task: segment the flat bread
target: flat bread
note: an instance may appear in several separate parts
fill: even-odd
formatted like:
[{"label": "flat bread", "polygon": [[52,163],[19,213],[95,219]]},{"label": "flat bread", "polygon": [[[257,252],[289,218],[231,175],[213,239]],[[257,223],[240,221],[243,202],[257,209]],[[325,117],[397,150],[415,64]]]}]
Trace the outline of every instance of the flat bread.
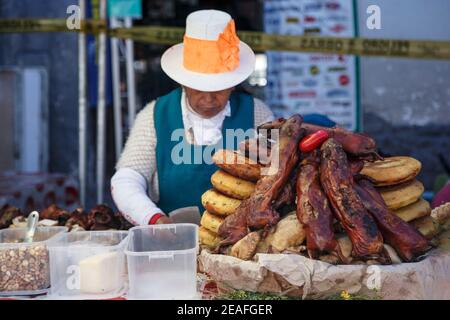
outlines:
[{"label": "flat bread", "polygon": [[200,226],[198,230],[199,234],[199,240],[200,244],[206,246],[210,248],[214,248],[218,245],[221,240],[219,236],[215,233],[209,230],[202,226]]},{"label": "flat bread", "polygon": [[205,211],[201,218],[200,225],[205,228],[215,233],[218,233],[218,230],[221,224],[224,220],[225,218],[220,216],[211,214],[207,211]]},{"label": "flat bread", "polygon": [[399,185],[388,187],[378,188],[378,189],[386,204],[390,210],[396,210],[404,207],[418,201],[421,197],[424,191],[424,187],[422,183],[416,180]]},{"label": "flat bread", "polygon": [[229,150],[218,150],[212,157],[213,162],[219,167],[235,177],[238,177],[248,181],[256,182],[260,178],[261,174],[261,169],[260,165],[256,162],[242,155],[235,151]]},{"label": "flat bread", "polygon": [[411,204],[399,209],[393,211],[393,213],[400,217],[403,221],[409,222],[414,220],[425,216],[429,216],[431,213],[431,207],[428,201],[427,201],[423,199],[419,199],[419,200]]},{"label": "flat bread", "polygon": [[388,186],[397,185],[412,180],[417,176],[421,169],[421,162],[413,158],[404,156],[398,156],[394,157],[389,157],[379,161],[365,163],[364,167],[360,173],[371,178],[376,186]]},{"label": "flat bread", "polygon": [[227,216],[235,213],[236,209],[240,206],[241,200],[235,199],[222,194],[214,189],[210,189],[203,194],[201,198],[202,204],[206,210],[210,213],[222,216]]},{"label": "flat bread", "polygon": [[211,182],[214,188],[223,194],[236,199],[244,199],[249,198],[255,189],[255,183],[236,177],[222,170],[217,170],[211,177]]}]

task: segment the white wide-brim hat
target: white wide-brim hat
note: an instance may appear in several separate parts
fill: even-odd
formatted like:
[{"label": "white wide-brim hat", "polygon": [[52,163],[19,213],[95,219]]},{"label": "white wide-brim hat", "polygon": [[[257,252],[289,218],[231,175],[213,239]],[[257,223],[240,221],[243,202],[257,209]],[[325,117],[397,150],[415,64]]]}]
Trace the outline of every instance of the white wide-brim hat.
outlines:
[{"label": "white wide-brim hat", "polygon": [[[255,55],[251,48],[241,40],[239,43],[239,65],[232,71],[216,73],[204,73],[192,71],[185,68],[184,63],[184,44],[182,43],[173,46],[164,52],[161,58],[161,66],[163,70],[168,76],[181,85],[201,91],[205,91],[210,92],[224,90],[236,86],[248,78],[254,70],[255,62]],[[232,19],[230,15],[224,12],[215,10],[201,10],[192,13],[187,17],[186,24],[186,36],[196,39],[216,41]]]}]

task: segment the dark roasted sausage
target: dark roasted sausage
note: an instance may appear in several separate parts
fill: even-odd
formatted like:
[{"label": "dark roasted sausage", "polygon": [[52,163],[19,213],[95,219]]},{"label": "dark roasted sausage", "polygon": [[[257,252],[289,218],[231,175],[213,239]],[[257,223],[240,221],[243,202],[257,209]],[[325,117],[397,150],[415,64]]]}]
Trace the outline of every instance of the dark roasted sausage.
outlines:
[{"label": "dark roasted sausage", "polygon": [[383,239],[372,216],[367,211],[358,195],[354,189],[354,179],[348,163],[347,157],[340,143],[333,139],[329,139],[322,145],[321,151],[320,179],[323,188],[333,208],[337,219],[341,222],[353,245],[352,256],[368,259],[378,257],[381,253],[383,249]]},{"label": "dark roasted sausage", "polygon": [[[259,229],[276,224],[279,219],[279,215],[274,206],[276,200],[291,176],[292,171],[298,166],[299,156],[298,144],[300,140],[304,135],[304,131],[301,126],[303,120],[300,115],[295,115],[290,118],[281,126],[279,134],[279,142],[272,148],[271,165],[273,172],[264,176],[257,182],[254,194],[250,197],[254,200],[247,217],[247,226],[253,229]],[[274,160],[278,158],[278,162]]]},{"label": "dark roasted sausage", "polygon": [[358,158],[351,158],[353,159],[349,159],[349,164],[351,172],[352,172],[353,176],[357,176],[362,170],[364,166],[364,161]]},{"label": "dark roasted sausage", "polygon": [[296,196],[296,190],[297,172],[298,172],[297,168],[292,171],[292,172],[290,177],[288,181],[284,186],[281,192],[275,202],[273,207],[277,210],[283,208],[281,207],[293,205],[295,204]]},{"label": "dark roasted sausage", "polygon": [[268,172],[257,182],[254,193],[248,199],[244,200],[238,208],[235,214],[227,217],[221,225],[218,232],[223,239],[219,246],[221,246],[235,243],[248,233],[248,228],[255,229],[260,229],[271,226],[277,223],[279,219],[279,215],[275,207],[276,201],[284,187],[288,182],[292,172],[297,165],[299,157],[298,144],[299,140],[303,137],[305,131],[301,128],[302,118],[300,115],[295,115],[285,121],[281,128],[279,134],[279,140],[272,150],[272,154],[278,155],[271,158],[271,167],[274,172]]},{"label": "dark roasted sausage", "polygon": [[[375,140],[364,134],[358,133],[354,133],[345,129],[337,127],[331,128],[324,127],[307,123],[303,123],[302,126],[306,131],[307,136],[319,130],[325,130],[329,135],[329,137],[334,139],[340,143],[345,151],[353,156],[366,157],[369,159],[378,159],[381,157],[377,154],[377,150]],[[285,120],[281,118],[267,123],[263,124],[258,127],[258,132],[263,129],[267,130],[274,129],[281,127]]]},{"label": "dark roasted sausage", "polygon": [[329,137],[340,143],[345,151],[350,154],[354,156],[371,156],[376,159],[376,158],[380,158],[376,152],[377,150],[375,140],[368,136],[363,134],[357,133],[352,132],[339,127],[329,128],[319,126],[305,123],[301,126],[306,129],[308,135],[319,130],[323,130],[328,131]]},{"label": "dark roasted sausage", "polygon": [[300,165],[296,186],[297,194],[297,217],[304,226],[306,234],[306,245],[310,258],[317,259],[323,254],[328,253],[335,253],[340,257],[341,261],[344,260],[339,245],[334,236],[333,223],[333,215],[326,196],[321,187],[319,179],[319,170],[320,158],[317,150],[305,156]]},{"label": "dark roasted sausage", "polygon": [[363,202],[366,208],[375,220],[384,238],[386,243],[392,246],[404,261],[411,261],[416,257],[426,252],[430,247],[427,239],[420,234],[417,230],[397,216],[389,211],[383,199],[379,193],[368,180],[362,179],[355,184],[355,188]]},{"label": "dark roasted sausage", "polygon": [[248,213],[250,202],[249,198],[242,201],[239,207],[233,215],[227,216],[220,226],[218,231],[218,235],[223,239],[219,244],[219,248],[235,243],[246,236],[249,231],[247,225],[247,220],[246,218]]}]

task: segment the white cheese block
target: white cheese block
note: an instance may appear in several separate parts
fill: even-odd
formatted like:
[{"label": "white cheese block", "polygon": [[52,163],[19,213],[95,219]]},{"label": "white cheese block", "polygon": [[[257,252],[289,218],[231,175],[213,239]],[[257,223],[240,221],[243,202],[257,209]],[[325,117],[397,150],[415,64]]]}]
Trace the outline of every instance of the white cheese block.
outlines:
[{"label": "white cheese block", "polygon": [[101,294],[121,289],[124,262],[122,258],[122,255],[116,252],[108,252],[106,253],[100,254],[89,257],[80,261],[79,265],[80,269],[80,290],[82,293],[97,294]]}]

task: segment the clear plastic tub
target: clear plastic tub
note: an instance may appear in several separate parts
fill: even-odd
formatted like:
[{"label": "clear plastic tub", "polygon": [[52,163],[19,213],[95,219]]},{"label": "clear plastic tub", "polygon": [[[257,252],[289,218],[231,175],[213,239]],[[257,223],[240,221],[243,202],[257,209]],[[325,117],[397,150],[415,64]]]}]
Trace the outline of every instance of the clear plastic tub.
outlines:
[{"label": "clear plastic tub", "polygon": [[49,294],[49,299],[104,299],[117,297],[123,294],[126,287],[126,265],[124,251],[126,244],[127,231],[82,231],[80,232],[67,233],[53,239],[49,244],[50,260],[50,274],[51,286]]},{"label": "clear plastic tub", "polygon": [[197,299],[196,280],[196,275],[198,244],[198,226],[194,224],[167,224],[135,227],[130,230],[128,245],[125,251],[128,263],[129,287],[128,299]]},{"label": "clear plastic tub", "polygon": [[27,296],[47,293],[50,283],[50,271],[49,254],[47,246],[50,240],[57,235],[67,231],[67,227],[37,227],[35,233],[32,243],[23,243],[27,228],[17,228],[0,230],[0,296],[9,296],[22,295]]}]

